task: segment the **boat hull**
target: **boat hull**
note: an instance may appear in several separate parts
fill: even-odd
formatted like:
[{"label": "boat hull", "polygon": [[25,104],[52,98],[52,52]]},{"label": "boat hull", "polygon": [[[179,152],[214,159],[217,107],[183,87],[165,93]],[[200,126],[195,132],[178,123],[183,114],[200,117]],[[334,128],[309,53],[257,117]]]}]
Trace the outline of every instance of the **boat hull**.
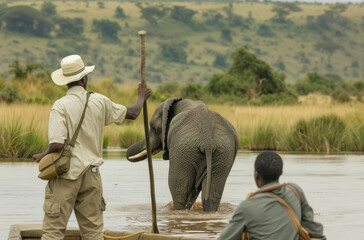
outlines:
[{"label": "boat hull", "polygon": [[[133,232],[115,231],[109,231],[105,231],[105,235],[113,238],[104,237],[105,240],[111,239],[115,239],[115,237],[120,237],[119,240],[203,240],[208,238],[195,238],[183,236],[171,235],[156,234],[146,233],[139,233],[135,235],[129,237],[125,237],[133,234]],[[10,229],[8,240],[40,240],[42,233],[41,229],[41,225],[12,225]],[[82,240],[79,230],[74,228],[66,229],[65,240]]]}]

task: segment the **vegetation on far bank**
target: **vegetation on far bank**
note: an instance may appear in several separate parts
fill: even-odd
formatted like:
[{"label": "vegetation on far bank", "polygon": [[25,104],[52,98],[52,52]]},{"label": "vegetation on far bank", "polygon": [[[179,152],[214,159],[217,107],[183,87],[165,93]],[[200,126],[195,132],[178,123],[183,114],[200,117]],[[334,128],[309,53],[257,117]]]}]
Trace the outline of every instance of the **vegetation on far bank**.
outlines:
[{"label": "vegetation on far bank", "polygon": [[[0,50],[18,56],[8,61],[8,69],[0,77],[0,157],[27,157],[46,148],[48,119],[51,104],[66,93],[67,88],[54,85],[50,79],[50,73],[65,55],[77,53],[82,55],[87,65],[96,63],[96,69],[90,76],[88,90],[102,93],[117,103],[130,106],[136,99],[136,86],[139,79],[139,47],[132,36],[141,26],[149,31],[152,44],[148,43],[147,82],[152,91],[149,110],[151,115],[158,104],[168,98],[177,96],[206,102],[211,110],[217,111],[231,121],[237,130],[240,149],[315,152],[364,151],[364,115],[363,110],[364,82],[361,78],[360,67],[363,61],[355,55],[361,50],[362,25],[357,24],[362,20],[355,14],[349,16],[346,12],[354,13],[362,6],[338,4],[325,6],[291,3],[208,3],[204,4],[190,3],[122,3],[110,1],[100,2],[67,2],[67,7],[59,1],[47,2],[0,4],[0,40],[6,36],[7,49],[0,44]],[[142,118],[135,121],[125,121],[123,126],[109,126],[105,128],[104,147],[115,146],[125,148],[144,137]],[[297,60],[302,68],[299,75],[289,65]],[[267,49],[276,51],[277,61],[273,61]],[[18,41],[26,36],[32,48],[24,47],[28,41]],[[291,41],[302,45],[298,48],[292,48]],[[306,17],[307,10],[320,9]],[[313,36],[321,40],[313,43],[309,38]],[[352,59],[349,66],[344,64],[347,58]],[[250,8],[247,17],[240,15]],[[350,38],[350,47],[343,45]],[[258,15],[264,13],[270,13],[269,17]],[[256,6],[262,7],[256,12]],[[33,47],[39,51],[35,54]],[[301,37],[306,43],[300,42]],[[336,57],[340,55],[340,62]]]},{"label": "vegetation on far bank", "polygon": [[143,29],[147,30],[147,69],[149,83],[156,85],[172,82],[206,84],[213,74],[226,70],[231,66],[232,61],[228,56],[238,47],[247,45],[251,51],[278,71],[283,72],[287,77],[287,82],[292,83],[305,77],[308,72],[316,72],[322,75],[329,74],[333,77],[351,81],[363,79],[364,60],[361,55],[364,44],[364,20],[362,14],[362,4],[338,4],[251,2],[175,2],[171,1],[155,2],[93,1],[12,1],[0,5],[0,53],[7,57],[0,61],[0,68],[3,72],[4,78],[8,79],[7,67],[15,60],[25,63],[42,62],[51,69],[58,65],[61,58],[69,54],[80,53],[88,63],[95,64],[97,71],[92,79],[98,79],[107,76],[119,83],[134,83],[139,80],[138,66],[139,62],[139,41],[138,30]]},{"label": "vegetation on far bank", "polygon": [[[324,76],[314,72],[309,72],[304,78],[300,79],[294,84],[286,84],[285,79],[285,74],[275,70],[267,63],[256,56],[247,46],[236,48],[231,54],[232,64],[227,70],[213,75],[205,85],[198,83],[185,83],[169,82],[153,88],[151,100],[162,101],[170,97],[179,96],[196,100],[201,100],[207,103],[225,103],[259,105],[275,105],[296,104],[299,96],[304,96],[315,92],[331,96],[336,102],[362,101],[364,94],[364,81],[360,80],[349,82],[344,81],[331,75]],[[53,102],[65,94],[67,87],[60,87],[53,84],[50,78],[50,69],[45,68],[43,63],[34,63],[23,65],[16,60],[8,66],[12,79],[7,81],[0,78],[0,101],[8,103],[16,102],[39,103],[46,103]],[[125,95],[122,90],[124,85],[116,83],[110,79],[104,78],[103,80],[90,82],[89,91],[102,92],[111,98],[122,103],[129,100],[132,92]]]},{"label": "vegetation on far bank", "polygon": [[[319,95],[315,95],[317,99],[316,103],[294,105],[266,106],[259,106],[220,104],[207,104],[210,109],[218,112],[232,122],[237,132],[239,140],[239,150],[268,150],[307,152],[317,152],[330,153],[348,151],[364,151],[364,115],[363,110],[364,104],[359,102],[343,103],[331,103],[323,102],[319,99]],[[17,103],[9,104],[1,103],[0,108],[0,137],[1,141],[0,148],[0,157],[28,157],[37,152],[45,150],[47,143],[48,118],[51,104],[21,104]],[[111,146],[125,148],[144,138],[143,120],[140,116],[136,121],[127,120],[120,126],[112,125],[105,127],[104,148]],[[149,116],[152,115],[159,102],[149,101]]]}]

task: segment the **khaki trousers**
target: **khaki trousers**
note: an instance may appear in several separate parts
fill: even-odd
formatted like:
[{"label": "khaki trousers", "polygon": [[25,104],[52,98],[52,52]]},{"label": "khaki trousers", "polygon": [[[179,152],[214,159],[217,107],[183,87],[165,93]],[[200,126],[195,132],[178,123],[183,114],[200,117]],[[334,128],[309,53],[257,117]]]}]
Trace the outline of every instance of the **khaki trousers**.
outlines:
[{"label": "khaki trousers", "polygon": [[78,180],[70,180],[59,178],[53,179],[49,181],[46,187],[44,207],[43,208],[45,213],[43,223],[42,232],[43,230],[42,240],[63,240],[66,229],[67,223],[74,208],[75,213],[83,240],[103,240],[102,230],[103,228],[103,212],[105,209],[105,203],[102,194],[102,183],[99,169],[91,166]]}]

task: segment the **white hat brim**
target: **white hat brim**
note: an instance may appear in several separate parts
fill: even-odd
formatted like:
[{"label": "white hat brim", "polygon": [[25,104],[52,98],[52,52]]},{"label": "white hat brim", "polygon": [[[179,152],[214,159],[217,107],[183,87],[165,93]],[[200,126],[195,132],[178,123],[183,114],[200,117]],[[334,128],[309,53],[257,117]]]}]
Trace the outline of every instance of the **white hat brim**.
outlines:
[{"label": "white hat brim", "polygon": [[77,81],[84,77],[86,75],[90,73],[94,70],[95,66],[86,66],[84,70],[81,72],[77,74],[70,76],[64,76],[61,68],[54,71],[51,75],[52,81],[57,85],[61,86],[69,84],[69,83]]}]

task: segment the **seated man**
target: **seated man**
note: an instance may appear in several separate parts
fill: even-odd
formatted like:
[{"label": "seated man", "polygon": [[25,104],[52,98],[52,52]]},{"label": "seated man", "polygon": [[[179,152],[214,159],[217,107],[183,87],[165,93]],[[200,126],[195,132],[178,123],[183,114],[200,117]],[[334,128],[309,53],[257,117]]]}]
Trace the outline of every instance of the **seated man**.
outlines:
[{"label": "seated man", "polygon": [[264,192],[268,190],[285,200],[294,211],[301,222],[302,227],[304,227],[312,238],[326,239],[323,233],[323,225],[313,220],[314,216],[312,208],[310,207],[302,189],[298,185],[290,183],[287,187],[283,185],[279,186],[278,180],[282,173],[283,163],[281,157],[277,153],[267,151],[259,154],[256,159],[255,164],[255,170],[254,177],[256,184],[260,189],[259,194],[256,193],[251,197],[244,201],[242,201],[235,211],[234,215],[218,239],[221,240],[241,240],[243,232],[248,232],[249,239],[262,240],[298,240],[299,236],[296,228],[291,218],[286,210],[280,202],[274,197]]}]

